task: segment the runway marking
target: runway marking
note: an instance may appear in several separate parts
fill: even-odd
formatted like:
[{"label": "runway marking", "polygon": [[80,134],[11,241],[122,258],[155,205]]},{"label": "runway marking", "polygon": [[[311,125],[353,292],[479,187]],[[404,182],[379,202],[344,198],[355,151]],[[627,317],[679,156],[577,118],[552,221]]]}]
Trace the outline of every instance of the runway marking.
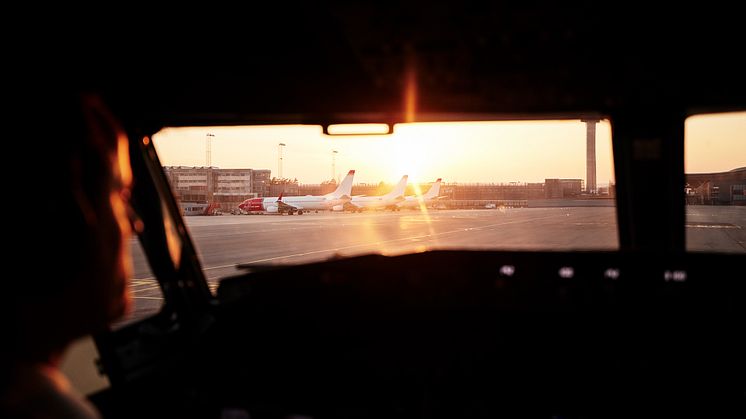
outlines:
[{"label": "runway marking", "polygon": [[[218,224],[213,225],[209,224],[194,225],[195,229],[190,229],[190,236],[195,240],[203,238],[249,235],[260,233],[272,233],[305,229],[315,229],[319,227],[318,221],[328,221],[331,217],[315,217],[312,219],[301,220],[295,219],[286,219],[286,222],[279,221],[240,223]],[[417,222],[416,218],[421,217],[423,215],[410,214],[385,213],[381,214],[368,214],[370,217],[360,218],[356,217],[350,214],[342,219],[342,224],[338,218],[335,223],[329,225],[325,225],[326,228],[341,228],[358,226],[362,224],[371,225],[389,225],[392,218],[397,218],[407,221]],[[199,229],[217,226],[244,225],[249,226],[261,225],[269,225],[281,227],[286,226],[290,228],[264,228],[260,230],[255,230],[240,232],[210,233],[199,234]],[[463,215],[459,215],[445,216],[453,219],[474,220],[493,216],[495,214],[487,211],[476,211]],[[530,210],[553,210],[557,208],[534,208]],[[370,223],[371,220],[370,215],[375,219],[380,219],[381,222]],[[432,218],[432,222],[441,221]],[[509,215],[507,211],[502,214]],[[419,221],[426,223],[428,221]]]},{"label": "runway marking", "polygon": [[157,285],[146,288],[140,288],[132,291],[135,292],[141,292],[150,290],[155,289],[160,289],[160,285]]},{"label": "runway marking", "polygon": [[[310,225],[306,227],[277,228],[271,229],[254,230],[242,232],[214,233],[197,234],[193,232],[189,233],[194,240],[202,238],[217,237],[239,236],[244,235],[251,235],[259,233],[274,233],[286,231],[291,231],[305,229],[315,229],[319,227],[318,225]],[[349,225],[345,224],[333,224],[324,227],[333,227],[340,228],[349,227]]]},{"label": "runway marking", "polygon": [[[281,226],[292,226],[287,228],[274,228],[237,232],[227,232],[223,233],[217,232],[213,232],[201,234],[197,234],[197,232],[190,232],[191,237],[195,240],[203,238],[218,237],[223,237],[249,235],[260,233],[273,233],[306,229],[319,229],[319,224],[311,220],[305,222],[271,223],[272,225]],[[378,222],[370,223],[368,219],[349,219],[342,223],[338,223],[323,225],[324,228],[347,228],[359,226],[363,224],[367,226],[390,225],[390,222]],[[406,222],[411,222],[430,223],[440,220],[434,220],[430,221],[419,219],[410,219],[409,216],[402,216],[401,219]],[[478,217],[470,217],[465,219],[472,220]]]},{"label": "runway marking", "polygon": [[[475,231],[479,231],[506,225],[526,223],[550,218],[567,217],[567,213],[562,213],[548,216],[519,220],[502,222],[478,227],[466,227],[438,233],[420,235],[374,242],[363,243],[340,247],[293,254],[260,259],[247,262],[237,262],[229,264],[207,267],[203,267],[203,271],[228,268],[234,267],[239,264],[251,264],[311,255],[320,253],[333,252],[367,246],[379,245],[396,242],[417,240],[425,238],[431,238],[451,234]],[[156,279],[153,276],[146,278],[141,278],[140,280]],[[481,218],[483,217],[470,217],[467,219]],[[278,231],[274,229],[265,231]],[[253,234],[251,233],[240,233],[243,234]]]},{"label": "runway marking", "polygon": [[151,278],[134,279],[136,278],[131,279],[129,285],[131,287],[148,286],[153,285],[153,280],[156,278],[152,277],[149,277]]},{"label": "runway marking", "polygon": [[359,247],[374,245],[378,245],[395,242],[439,236],[467,231],[475,231],[484,230],[492,227],[530,222],[544,219],[562,217],[566,217],[565,213],[544,217],[534,218],[527,220],[519,220],[478,227],[470,227],[438,233],[394,239],[382,241],[365,243],[328,249],[319,250],[307,252],[261,259],[247,262],[242,262],[229,265],[223,265],[204,269],[216,269],[234,266],[238,264],[250,264],[310,255],[320,253],[332,252]]},{"label": "runway marking", "polygon": [[282,232],[287,231],[300,230],[300,228],[291,228],[289,229],[279,229],[259,230],[242,232],[220,233],[194,234],[193,232],[191,235],[192,239],[196,241],[200,239],[216,237],[226,237],[247,235],[251,235],[259,233],[271,233]]},{"label": "runway marking", "polygon": [[505,225],[532,222],[537,220],[560,217],[566,217],[566,214],[559,214],[550,216],[529,219],[504,222],[478,227],[469,227],[438,233],[407,237],[382,241],[365,243],[329,249],[318,250],[314,251],[274,257],[256,260],[248,262],[239,262],[223,265],[208,267],[203,267],[203,271],[233,267],[239,264],[249,264],[281,259],[297,257],[320,253],[336,251],[365,246],[378,245],[394,242],[425,238],[457,233],[467,231],[483,230],[488,228]]},{"label": "runway marking", "polygon": [[723,229],[741,229],[741,226],[736,225],[727,223],[695,223],[691,224],[687,223],[685,227],[694,228],[700,228]]}]

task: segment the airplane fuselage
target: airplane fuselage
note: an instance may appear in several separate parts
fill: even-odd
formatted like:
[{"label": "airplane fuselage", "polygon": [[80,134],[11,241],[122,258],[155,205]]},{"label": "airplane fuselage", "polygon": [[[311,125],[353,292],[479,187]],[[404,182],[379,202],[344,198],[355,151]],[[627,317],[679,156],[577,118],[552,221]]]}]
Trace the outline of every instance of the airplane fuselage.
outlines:
[{"label": "airplane fuselage", "polygon": [[241,203],[238,207],[244,211],[253,212],[286,213],[292,214],[296,212],[300,214],[306,211],[332,210],[335,207],[340,207],[349,202],[353,179],[355,171],[351,169],[346,176],[333,192],[323,195],[289,196],[283,197],[282,193],[277,197],[255,198],[248,199]]},{"label": "airplane fuselage", "polygon": [[286,212],[291,210],[283,210],[283,204],[297,208],[298,211],[319,210],[328,210],[337,205],[342,205],[350,199],[348,198],[339,198],[319,196],[287,196],[280,199],[277,197],[255,198],[247,200],[247,204],[242,204],[241,208],[247,211]]},{"label": "airplane fuselage", "polygon": [[375,209],[394,208],[397,204],[403,200],[402,196],[396,197],[374,196],[366,197],[352,197],[351,204],[360,209]]}]

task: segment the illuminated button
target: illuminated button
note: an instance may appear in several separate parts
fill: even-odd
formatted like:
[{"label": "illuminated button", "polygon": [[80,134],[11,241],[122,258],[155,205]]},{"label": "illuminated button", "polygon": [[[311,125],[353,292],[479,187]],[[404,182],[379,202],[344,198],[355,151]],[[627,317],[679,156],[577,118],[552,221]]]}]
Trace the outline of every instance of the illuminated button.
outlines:
[{"label": "illuminated button", "polygon": [[502,276],[511,277],[514,275],[515,271],[515,267],[512,265],[504,265],[500,267],[499,272]]},{"label": "illuminated button", "polygon": [[620,274],[620,270],[616,268],[609,268],[604,271],[604,276],[605,278],[615,280],[619,278]]},{"label": "illuminated button", "polygon": [[574,275],[574,269],[571,267],[561,267],[558,272],[558,274],[561,278],[565,278],[568,279],[573,277]]},{"label": "illuminated button", "polygon": [[675,282],[685,282],[687,278],[687,273],[683,270],[665,270],[663,276],[665,281],[668,282],[672,281]]}]

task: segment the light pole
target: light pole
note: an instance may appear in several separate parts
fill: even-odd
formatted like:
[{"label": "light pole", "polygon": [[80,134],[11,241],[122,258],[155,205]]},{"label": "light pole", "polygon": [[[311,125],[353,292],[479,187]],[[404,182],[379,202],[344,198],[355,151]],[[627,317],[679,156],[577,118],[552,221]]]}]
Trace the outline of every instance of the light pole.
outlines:
[{"label": "light pole", "polygon": [[283,149],[286,145],[286,144],[282,142],[278,144],[278,179],[282,179],[283,176],[282,171],[283,153]]},{"label": "light pole", "polygon": [[334,180],[336,175],[335,160],[336,154],[338,153],[337,150],[332,150],[332,180]]}]

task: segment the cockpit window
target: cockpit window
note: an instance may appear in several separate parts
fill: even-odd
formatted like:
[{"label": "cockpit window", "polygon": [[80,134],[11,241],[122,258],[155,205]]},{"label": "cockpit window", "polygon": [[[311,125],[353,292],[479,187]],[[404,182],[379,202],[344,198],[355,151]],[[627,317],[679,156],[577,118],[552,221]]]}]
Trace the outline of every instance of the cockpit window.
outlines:
[{"label": "cockpit window", "polygon": [[736,253],[746,253],[746,112],[699,115],[687,118],[685,128],[685,172],[686,232],[687,250],[694,251]]},{"label": "cockpit window", "polygon": [[540,121],[419,123],[396,124],[391,135],[325,135],[319,125],[166,128],[152,138],[210,281],[235,273],[236,264],[252,266],[301,263],[372,253],[392,255],[436,249],[565,250],[618,250],[610,123],[604,119]]}]

